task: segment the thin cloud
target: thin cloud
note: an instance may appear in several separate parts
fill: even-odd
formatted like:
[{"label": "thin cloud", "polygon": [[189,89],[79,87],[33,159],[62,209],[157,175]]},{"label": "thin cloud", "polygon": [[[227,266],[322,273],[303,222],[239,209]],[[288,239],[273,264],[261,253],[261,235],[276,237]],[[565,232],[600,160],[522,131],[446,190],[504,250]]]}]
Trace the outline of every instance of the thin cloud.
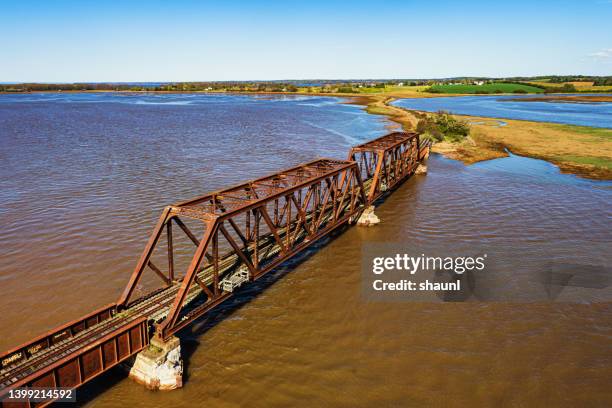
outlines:
[{"label": "thin cloud", "polygon": [[612,48],[606,48],[608,49],[603,49],[599,51],[589,54],[588,55],[589,57],[597,59],[608,59],[612,58]]}]

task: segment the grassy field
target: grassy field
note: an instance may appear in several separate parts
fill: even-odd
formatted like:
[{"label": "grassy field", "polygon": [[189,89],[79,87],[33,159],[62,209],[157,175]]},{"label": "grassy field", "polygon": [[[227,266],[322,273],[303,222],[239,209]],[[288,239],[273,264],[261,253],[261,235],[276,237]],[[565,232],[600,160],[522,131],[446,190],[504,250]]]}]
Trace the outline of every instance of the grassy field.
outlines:
[{"label": "grassy field", "polygon": [[594,86],[592,82],[586,81],[582,81],[559,83],[554,83],[547,81],[527,82],[531,84],[553,88],[562,87],[566,84],[570,84],[574,86],[578,92],[586,92],[590,91],[597,92],[612,92],[612,86]]},{"label": "grassy field", "polygon": [[[408,97],[416,97],[427,89],[429,86],[385,86],[384,88],[374,87],[357,87],[345,88],[350,89],[350,94],[360,95],[364,94],[368,95],[373,94],[392,94],[396,95],[403,94],[408,95]],[[302,87],[298,89],[298,93],[311,94],[325,93],[324,89],[320,87],[312,87],[310,88]],[[340,91],[338,92],[330,92],[330,94],[341,94],[344,92]]]},{"label": "grassy field", "polygon": [[456,85],[433,85],[428,91],[437,93],[460,94],[489,93],[512,93],[516,92],[535,93],[542,93],[543,89],[528,85],[504,83],[490,83],[492,84],[474,85],[466,85],[462,84]]}]

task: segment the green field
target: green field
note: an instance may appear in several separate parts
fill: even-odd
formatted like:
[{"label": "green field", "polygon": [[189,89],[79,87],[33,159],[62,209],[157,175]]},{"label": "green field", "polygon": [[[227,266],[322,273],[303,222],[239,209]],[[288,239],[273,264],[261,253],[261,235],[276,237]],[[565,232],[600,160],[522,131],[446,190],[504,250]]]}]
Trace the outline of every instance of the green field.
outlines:
[{"label": "green field", "polygon": [[427,89],[426,92],[437,93],[462,94],[488,93],[492,94],[497,93],[541,93],[545,90],[532,86],[519,84],[505,83],[488,83],[481,85],[469,85],[465,84],[453,85],[434,85]]},{"label": "green field", "polygon": [[590,165],[601,168],[604,168],[608,170],[612,170],[612,160],[606,157],[589,157],[569,155],[561,155],[555,157],[562,162],[577,163]]}]

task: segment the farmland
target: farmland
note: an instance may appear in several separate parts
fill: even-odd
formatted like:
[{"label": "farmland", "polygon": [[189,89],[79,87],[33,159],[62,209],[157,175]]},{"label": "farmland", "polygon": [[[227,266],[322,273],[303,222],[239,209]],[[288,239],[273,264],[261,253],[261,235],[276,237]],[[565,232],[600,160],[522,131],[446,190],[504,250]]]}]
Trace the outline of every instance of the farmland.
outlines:
[{"label": "farmland", "polygon": [[497,83],[486,83],[481,85],[469,84],[452,84],[434,85],[427,89],[427,92],[434,93],[457,94],[462,94],[511,93],[541,93],[545,91],[541,88],[524,84],[506,83],[499,82]]},{"label": "farmland", "polygon": [[541,80],[539,81],[531,81],[527,83],[537,86],[549,88],[560,88],[567,84],[571,85],[579,92],[612,92],[612,86],[608,85],[594,85],[594,81],[575,81],[556,83],[548,81]]}]

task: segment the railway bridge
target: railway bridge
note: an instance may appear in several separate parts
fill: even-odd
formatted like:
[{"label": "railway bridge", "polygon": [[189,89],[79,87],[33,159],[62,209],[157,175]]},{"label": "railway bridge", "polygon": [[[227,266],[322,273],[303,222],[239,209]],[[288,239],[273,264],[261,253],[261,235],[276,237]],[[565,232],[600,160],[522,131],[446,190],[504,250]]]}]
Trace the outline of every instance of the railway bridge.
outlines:
[{"label": "railway bridge", "polygon": [[[55,400],[10,402],[4,399],[14,388],[76,388],[128,359],[133,365],[130,376],[152,388],[175,388],[181,385],[180,345],[175,334],[235,294],[239,287],[253,282],[341,226],[358,222],[379,198],[391,192],[415,172],[429,153],[430,143],[415,133],[394,132],[352,148],[346,160],[319,159],[232,187],[171,205],[164,208],[125,288],[117,301],[54,329],[0,355],[0,399],[2,408],[12,406],[46,406]],[[160,283],[156,289],[143,293],[140,282],[154,276]]]}]

